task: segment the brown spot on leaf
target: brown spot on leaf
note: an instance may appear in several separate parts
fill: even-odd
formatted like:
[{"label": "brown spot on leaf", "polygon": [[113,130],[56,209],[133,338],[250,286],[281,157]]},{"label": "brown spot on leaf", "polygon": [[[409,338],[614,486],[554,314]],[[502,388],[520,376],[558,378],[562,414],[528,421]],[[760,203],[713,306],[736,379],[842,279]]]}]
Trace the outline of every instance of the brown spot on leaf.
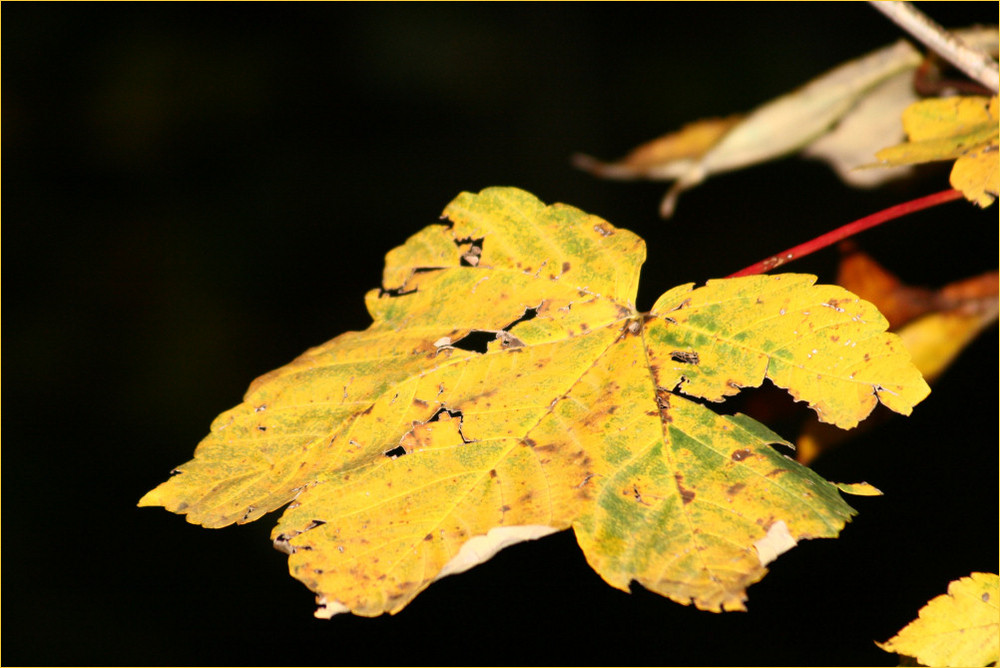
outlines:
[{"label": "brown spot on leaf", "polygon": [[418,398],[414,398],[412,403],[415,405],[419,406],[424,407],[428,406],[428,402],[424,400]]},{"label": "brown spot on leaf", "polygon": [[566,273],[570,270],[571,266],[569,262],[563,262],[562,265],[562,274]]},{"label": "brown spot on leaf", "polygon": [[658,407],[662,409],[670,407],[670,392],[663,388],[657,388],[656,393],[656,399]]},{"label": "brown spot on leaf", "polygon": [[734,461],[739,462],[749,457],[753,454],[749,449],[740,449],[732,452],[731,459]]},{"label": "brown spot on leaf", "polygon": [[772,470],[766,474],[766,477],[775,477],[781,474],[786,472],[786,469],[777,468]]},{"label": "brown spot on leaf", "polygon": [[642,505],[650,506],[651,504],[645,501],[642,497],[637,485],[633,485],[631,490],[623,490],[623,493],[627,495],[631,494],[636,501]]},{"label": "brown spot on leaf", "polygon": [[694,351],[679,351],[675,350],[670,353],[670,356],[673,361],[686,364],[691,364],[695,365],[699,364],[700,360],[699,354]]},{"label": "brown spot on leaf", "polygon": [[696,495],[694,491],[684,487],[682,483],[684,476],[680,473],[675,473],[675,479],[678,490],[681,495],[682,501],[685,505],[693,501]]},{"label": "brown spot on leaf", "polygon": [[745,484],[741,482],[734,484],[727,488],[727,496],[734,496],[745,488]]},{"label": "brown spot on leaf", "polygon": [[273,547],[279,551],[283,552],[290,555],[296,551],[296,548],[290,545],[290,536],[283,533],[277,536],[273,541]]},{"label": "brown spot on leaf", "polygon": [[599,234],[604,237],[606,237],[614,234],[614,232],[607,223],[602,222],[594,226],[594,230]]},{"label": "brown spot on leaf", "polygon": [[533,448],[536,446],[536,442],[533,439],[526,437],[522,439],[522,443],[527,446]]},{"label": "brown spot on leaf", "polygon": [[656,393],[656,400],[659,411],[659,415],[663,423],[668,423],[672,422],[672,418],[670,414],[670,392],[662,388],[657,388]]},{"label": "brown spot on leaf", "polygon": [[490,477],[492,478],[496,478],[498,474],[497,473],[495,469],[491,469],[489,473]]},{"label": "brown spot on leaf", "polygon": [[511,350],[525,347],[526,344],[519,338],[504,331],[499,331],[496,336],[500,343],[503,350]]}]

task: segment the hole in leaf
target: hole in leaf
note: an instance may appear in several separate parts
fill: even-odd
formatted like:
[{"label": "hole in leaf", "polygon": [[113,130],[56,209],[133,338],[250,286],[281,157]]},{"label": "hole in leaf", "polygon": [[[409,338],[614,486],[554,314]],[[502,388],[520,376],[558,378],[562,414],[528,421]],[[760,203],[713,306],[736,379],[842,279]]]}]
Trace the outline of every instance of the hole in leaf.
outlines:
[{"label": "hole in leaf", "polygon": [[407,454],[405,448],[402,446],[398,446],[390,450],[384,452],[383,455],[389,458],[393,458],[400,457]]},{"label": "hole in leaf", "polygon": [[380,292],[379,297],[383,296],[398,297],[407,295],[416,292],[416,288],[405,290],[401,288],[394,288],[390,289],[380,288]]},{"label": "hole in leaf", "polygon": [[486,354],[488,343],[496,339],[496,331],[491,331],[473,330],[468,334],[457,341],[451,343],[452,347],[482,354]]},{"label": "hole in leaf", "polygon": [[510,331],[515,326],[523,322],[529,321],[535,318],[539,307],[527,308],[522,316],[509,324],[503,328],[503,331]]},{"label": "hole in leaf", "polygon": [[500,339],[504,348],[522,347],[524,344],[514,337],[505,334],[518,324],[531,320],[537,316],[538,307],[526,308],[521,316],[498,331],[490,330],[473,330],[464,337],[448,344],[452,347],[482,354],[486,353],[490,342]]},{"label": "hole in leaf", "polygon": [[445,407],[440,407],[427,421],[428,423],[432,422],[436,422],[440,420],[441,415],[446,414],[453,418],[457,417],[462,419],[463,415],[462,410],[452,410]]},{"label": "hole in leaf", "polygon": [[[406,290],[401,287],[391,288],[380,287],[380,296],[386,296],[395,297],[404,296],[416,292],[416,288]],[[412,270],[412,274],[429,273],[427,272],[439,271],[445,267],[417,267]]]},{"label": "hole in leaf", "polygon": [[[720,409],[719,402],[712,401],[696,395],[685,393],[685,386],[688,381],[686,377],[682,376],[680,382],[672,388],[661,388],[672,394],[678,395],[689,401],[693,402],[712,409],[715,412],[726,414],[727,412]],[[733,397],[728,397],[723,401],[731,401]],[[727,402],[726,407],[730,406]]]},{"label": "hole in leaf", "polygon": [[738,394],[727,398],[723,408],[717,412],[728,414],[742,413],[766,425],[780,434],[797,433],[801,428],[803,419],[811,413],[806,404],[797,401],[784,389],[774,385],[770,379],[765,379],[761,386],[742,388]]},{"label": "hole in leaf", "polygon": [[462,253],[460,260],[460,266],[467,267],[474,267],[478,266],[483,250],[483,238],[476,239],[468,238],[466,239],[456,239],[455,244],[460,247],[469,244],[469,248]]},{"label": "hole in leaf", "polygon": [[452,418],[458,418],[459,422],[459,425],[457,430],[459,435],[462,439],[463,443],[472,443],[462,432],[462,421],[464,417],[461,410],[452,410],[442,406],[427,421],[427,423],[438,422],[443,414],[447,414]]}]

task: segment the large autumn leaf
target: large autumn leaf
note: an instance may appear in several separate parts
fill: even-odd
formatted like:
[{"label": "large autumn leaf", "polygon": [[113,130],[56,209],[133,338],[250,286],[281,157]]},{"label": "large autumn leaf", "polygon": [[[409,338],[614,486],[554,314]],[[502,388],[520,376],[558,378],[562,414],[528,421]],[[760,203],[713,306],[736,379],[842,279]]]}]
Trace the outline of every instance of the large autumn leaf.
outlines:
[{"label": "large autumn leaf", "polygon": [[[374,323],[364,332],[348,332],[253,382],[242,404],[218,417],[192,459],[139,503],[162,506],[208,528],[247,522],[291,502],[273,533],[276,546],[290,553],[290,572],[317,593],[320,617],[346,611],[369,616],[398,611],[435,579],[479,564],[506,545],[572,527],[589,562],[607,582],[626,591],[633,581],[680,602],[711,610],[743,609],[746,587],[764,577],[766,563],[801,539],[836,536],[852,513],[834,485],[770,447],[785,441],[746,415],[722,415],[689,396],[715,402],[769,379],[812,407],[823,420],[849,429],[879,403],[906,414],[929,390],[876,309],[837,286],[813,286],[814,277],[788,274],[712,281],[698,289],[689,283],[666,292],[646,314],[633,306],[645,243],[634,234],[564,204],[545,205],[528,193],[507,187],[459,195],[444,211],[446,224],[430,225],[387,255],[382,288],[365,296]],[[845,492],[872,493],[871,486],[843,485]]]}]

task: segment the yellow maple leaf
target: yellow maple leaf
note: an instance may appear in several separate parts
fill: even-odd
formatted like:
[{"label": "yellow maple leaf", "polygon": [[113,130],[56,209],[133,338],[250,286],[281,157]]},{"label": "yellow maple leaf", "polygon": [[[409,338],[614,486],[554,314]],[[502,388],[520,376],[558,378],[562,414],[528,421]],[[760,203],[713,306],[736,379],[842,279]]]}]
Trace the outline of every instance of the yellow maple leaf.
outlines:
[{"label": "yellow maple leaf", "polygon": [[949,584],[947,593],[933,599],[919,611],[919,616],[886,643],[875,643],[884,650],[916,658],[921,664],[929,666],[986,666],[995,664],[1000,655],[1000,577],[993,573],[973,573],[968,577],[964,577]]},{"label": "yellow maple leaf", "polygon": [[[364,332],[348,332],[253,382],[242,404],[218,417],[192,459],[139,502],[186,514],[188,521],[210,527],[246,522],[292,501],[272,534],[275,546],[289,553],[290,572],[317,594],[319,617],[347,611],[368,616],[397,612],[436,579],[471,567],[508,545],[572,527],[588,561],[607,582],[626,591],[632,581],[677,601],[716,611],[743,609],[746,587],[764,577],[765,563],[802,539],[835,536],[853,513],[834,485],[770,447],[785,440],[744,415],[722,415],[688,397],[717,401],[769,379],[809,405],[827,422],[851,428],[880,402],[905,414],[930,391],[875,307],[837,286],[813,285],[816,277],[792,274],[726,279],[671,289],[645,314],[633,305],[646,246],[638,236],[567,205],[548,205],[515,188],[493,188],[456,198],[443,213],[448,223],[428,226],[387,255],[382,287],[365,296],[374,323]],[[862,483],[842,487],[847,492],[874,493]]]},{"label": "yellow maple leaf", "polygon": [[880,150],[876,155],[881,165],[894,166],[949,160],[955,160],[950,179],[951,185],[962,192],[966,198],[982,207],[990,206],[1000,191],[1000,173],[998,173],[1000,133],[997,97],[968,96],[929,99],[916,102],[905,110],[902,117],[903,127],[909,137],[909,142]]},{"label": "yellow maple leaf", "polygon": [[1000,173],[998,169],[1000,162],[996,140],[973,150],[957,159],[950,175],[950,183],[954,188],[963,192],[967,198],[984,208],[988,206],[993,202],[1000,191]]}]

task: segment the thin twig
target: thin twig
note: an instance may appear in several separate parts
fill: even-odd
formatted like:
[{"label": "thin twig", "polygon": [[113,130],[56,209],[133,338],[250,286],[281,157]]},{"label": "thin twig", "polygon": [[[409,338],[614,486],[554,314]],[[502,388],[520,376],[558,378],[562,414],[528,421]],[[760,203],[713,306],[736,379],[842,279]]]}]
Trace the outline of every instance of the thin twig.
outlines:
[{"label": "thin twig", "polygon": [[970,77],[995,93],[1000,91],[1000,71],[996,62],[985,52],[970,47],[952,33],[944,29],[909,2],[892,0],[874,1],[870,0],[869,4],[889,18],[917,39],[936,52]]},{"label": "thin twig", "polygon": [[793,260],[798,259],[863,231],[904,215],[950,201],[962,198],[962,193],[954,188],[893,206],[847,224],[841,227],[761,261],[732,274],[728,278],[764,273]]}]

